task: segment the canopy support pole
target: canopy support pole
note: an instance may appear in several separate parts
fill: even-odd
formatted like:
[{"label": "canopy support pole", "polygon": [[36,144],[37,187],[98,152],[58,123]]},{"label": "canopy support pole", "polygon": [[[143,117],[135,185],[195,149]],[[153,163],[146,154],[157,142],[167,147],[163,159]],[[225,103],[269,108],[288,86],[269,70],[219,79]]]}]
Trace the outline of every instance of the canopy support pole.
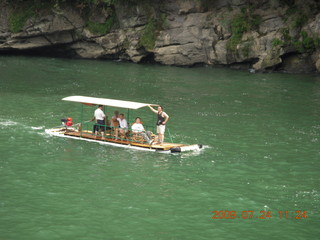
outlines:
[{"label": "canopy support pole", "polygon": [[80,125],[80,139],[82,136],[82,129],[83,125],[82,127],[83,121],[83,107],[84,109],[83,104],[81,104],[81,110]]},{"label": "canopy support pole", "polygon": [[132,137],[131,127],[130,114],[130,110],[128,107],[127,112],[127,118],[128,130],[130,131],[130,135],[129,136],[130,140],[128,141],[131,141]]}]

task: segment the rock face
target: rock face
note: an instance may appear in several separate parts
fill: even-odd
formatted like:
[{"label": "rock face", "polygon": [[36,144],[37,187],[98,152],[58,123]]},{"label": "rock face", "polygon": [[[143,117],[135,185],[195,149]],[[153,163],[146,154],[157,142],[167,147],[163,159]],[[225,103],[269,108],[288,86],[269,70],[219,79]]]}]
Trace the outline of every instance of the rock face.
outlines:
[{"label": "rock face", "polygon": [[140,62],[148,59],[166,65],[191,66],[198,64],[236,66],[240,68],[252,68],[259,71],[280,70],[295,72],[305,72],[320,71],[320,13],[313,9],[320,9],[320,3],[315,0],[309,0],[305,1],[297,0],[289,6],[278,0],[269,1],[265,0],[256,1],[242,0],[212,1],[172,0],[162,1],[151,0],[147,1],[134,1],[130,4],[100,5],[91,6],[89,18],[83,14],[84,8],[89,6],[67,4],[40,10],[35,14],[28,16],[22,24],[20,29],[13,29],[12,20],[15,15],[15,6],[4,1],[0,2],[0,53],[40,50],[44,48],[54,50],[63,49],[65,56],[85,58],[96,58],[119,59]]}]

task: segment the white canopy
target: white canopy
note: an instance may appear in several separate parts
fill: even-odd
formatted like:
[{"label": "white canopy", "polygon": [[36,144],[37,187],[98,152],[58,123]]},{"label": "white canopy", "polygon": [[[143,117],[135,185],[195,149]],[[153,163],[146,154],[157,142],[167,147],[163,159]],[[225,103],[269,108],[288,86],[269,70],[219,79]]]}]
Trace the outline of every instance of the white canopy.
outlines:
[{"label": "white canopy", "polygon": [[138,109],[145,106],[150,105],[157,106],[156,104],[152,104],[142,103],[127,101],[110,99],[102,98],[98,98],[82,96],[70,96],[62,99],[62,100],[66,101],[70,101],[75,102],[92,104],[108,106],[123,108],[132,109]]}]

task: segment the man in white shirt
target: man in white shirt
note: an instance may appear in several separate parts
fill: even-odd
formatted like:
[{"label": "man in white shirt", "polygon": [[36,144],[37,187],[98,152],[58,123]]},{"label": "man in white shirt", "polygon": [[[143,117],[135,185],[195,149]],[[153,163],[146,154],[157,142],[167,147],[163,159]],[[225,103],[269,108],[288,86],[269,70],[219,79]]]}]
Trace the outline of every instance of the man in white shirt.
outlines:
[{"label": "man in white shirt", "polygon": [[148,142],[148,144],[152,144],[153,141],[151,139],[151,135],[150,131],[145,131],[145,130],[142,124],[141,125],[141,120],[138,116],[135,120],[135,122],[132,126],[131,128],[133,132],[133,133],[138,134],[142,136],[144,140]]},{"label": "man in white shirt", "polygon": [[124,117],[124,115],[122,112],[119,116],[118,120],[119,124],[119,128],[116,128],[116,138],[118,138],[118,135],[119,131],[121,136],[125,136],[126,132],[127,134],[128,129],[128,125],[127,121]]},{"label": "man in white shirt", "polygon": [[124,114],[121,113],[119,116],[120,121],[119,119],[120,128],[126,131],[128,130],[128,125],[127,121],[124,117]]},{"label": "man in white shirt", "polygon": [[97,120],[96,121],[97,124],[94,125],[94,128],[95,138],[97,138],[97,136],[99,128],[100,128],[101,134],[102,135],[101,140],[105,140],[104,136],[105,126],[105,120],[106,116],[102,110],[103,109],[103,105],[99,105],[97,109],[96,109],[94,113],[94,117],[91,121]]}]

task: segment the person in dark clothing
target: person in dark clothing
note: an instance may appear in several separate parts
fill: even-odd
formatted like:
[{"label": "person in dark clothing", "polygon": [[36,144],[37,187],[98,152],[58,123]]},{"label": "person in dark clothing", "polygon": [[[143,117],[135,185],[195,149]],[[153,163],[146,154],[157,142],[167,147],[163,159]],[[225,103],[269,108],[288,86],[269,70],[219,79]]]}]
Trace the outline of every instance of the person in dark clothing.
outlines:
[{"label": "person in dark clothing", "polygon": [[156,122],[157,128],[158,140],[159,144],[162,144],[164,140],[165,126],[169,118],[169,116],[163,111],[163,107],[160,105],[159,105],[157,110],[156,110],[152,107],[149,105],[147,106],[151,109],[150,110],[157,114],[157,124]]}]

